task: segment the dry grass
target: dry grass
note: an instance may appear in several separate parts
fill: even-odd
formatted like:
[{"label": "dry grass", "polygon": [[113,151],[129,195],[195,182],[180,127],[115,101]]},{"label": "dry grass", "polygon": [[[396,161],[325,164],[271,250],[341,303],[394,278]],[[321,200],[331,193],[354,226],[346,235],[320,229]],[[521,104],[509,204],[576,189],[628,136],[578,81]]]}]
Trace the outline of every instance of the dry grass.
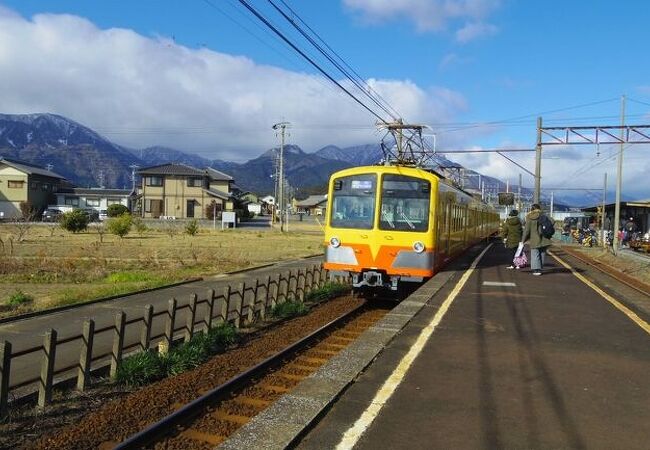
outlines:
[{"label": "dry grass", "polygon": [[614,256],[609,249],[607,250],[600,247],[596,247],[590,248],[577,245],[570,245],[571,249],[579,252],[591,258],[645,283],[650,284],[650,259],[644,259],[637,257],[627,255],[622,251],[619,256]]},{"label": "dry grass", "polygon": [[[0,224],[0,317],[65,304],[69,304],[171,283],[193,277],[210,275],[278,261],[322,253],[322,235],[317,225],[296,223],[287,234],[275,230],[233,229],[224,231],[203,227],[195,237],[183,234],[183,224],[179,223],[177,234],[170,233],[165,228],[151,229],[141,235],[133,231],[123,239],[109,234],[101,235],[94,229],[78,234],[69,233],[53,225],[33,225],[20,242],[12,225]],[[11,308],[6,305],[7,298],[19,290],[33,297],[34,303]]]}]

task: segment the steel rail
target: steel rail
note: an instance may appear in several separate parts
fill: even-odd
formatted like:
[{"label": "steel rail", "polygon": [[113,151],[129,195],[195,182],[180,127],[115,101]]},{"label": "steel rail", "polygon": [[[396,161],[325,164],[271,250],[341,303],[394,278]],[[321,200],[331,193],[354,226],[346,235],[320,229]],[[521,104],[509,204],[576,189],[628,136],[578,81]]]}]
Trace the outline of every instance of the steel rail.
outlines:
[{"label": "steel rail", "polygon": [[627,280],[625,274],[621,274],[611,269],[603,263],[599,262],[580,254],[574,250],[566,248],[562,248],[562,250],[571,256],[588,265],[611,277],[625,285],[633,289],[646,296],[650,297],[650,288],[647,284],[638,280],[634,281],[640,285],[645,286],[645,289],[633,284],[631,281]]},{"label": "steel rail", "polygon": [[309,344],[339,325],[344,321],[357,314],[369,305],[365,303],[344,314],[303,338],[253,367],[229,380],[200,397],[187,404],[166,417],[131,436],[121,443],[114,447],[114,450],[126,450],[139,449],[151,443],[162,436],[169,434],[176,427],[189,419],[197,416],[205,409],[229,392],[244,385],[257,375],[282,362],[284,358],[301,350]]}]

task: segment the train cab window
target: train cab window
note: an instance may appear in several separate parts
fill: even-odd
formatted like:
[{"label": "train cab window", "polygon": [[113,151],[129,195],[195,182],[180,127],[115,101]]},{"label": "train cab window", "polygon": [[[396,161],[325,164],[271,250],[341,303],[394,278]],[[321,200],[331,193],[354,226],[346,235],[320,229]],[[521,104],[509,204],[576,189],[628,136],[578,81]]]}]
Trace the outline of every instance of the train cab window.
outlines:
[{"label": "train cab window", "polygon": [[378,227],[383,230],[414,231],[427,231],[429,223],[430,183],[422,179],[400,175],[387,174],[382,179],[381,202],[381,213]]},{"label": "train cab window", "polygon": [[373,229],[376,191],[376,182],[377,178],[375,174],[360,174],[336,179],[333,183],[332,205],[330,215],[330,226],[337,228],[368,229]]}]

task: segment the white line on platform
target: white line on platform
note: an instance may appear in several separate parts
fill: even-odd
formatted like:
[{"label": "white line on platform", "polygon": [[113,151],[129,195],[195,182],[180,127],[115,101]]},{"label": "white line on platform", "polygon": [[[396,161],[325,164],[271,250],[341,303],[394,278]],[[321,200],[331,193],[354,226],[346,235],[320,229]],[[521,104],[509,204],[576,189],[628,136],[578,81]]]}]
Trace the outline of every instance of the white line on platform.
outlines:
[{"label": "white line on platform", "polygon": [[445,300],[431,321],[421,332],[416,341],[409,351],[402,359],[398,365],[381,387],[368,407],[361,416],[345,433],[335,450],[351,450],[364,433],[370,426],[381,410],[396,390],[414,361],[420,353],[428,340],[438,326],[458,294],[465,284],[483,256],[493,244],[489,244],[474,261]]},{"label": "white line on platform", "polygon": [[499,286],[516,287],[516,284],[512,282],[498,282],[488,281],[484,281],[483,284],[485,286]]}]

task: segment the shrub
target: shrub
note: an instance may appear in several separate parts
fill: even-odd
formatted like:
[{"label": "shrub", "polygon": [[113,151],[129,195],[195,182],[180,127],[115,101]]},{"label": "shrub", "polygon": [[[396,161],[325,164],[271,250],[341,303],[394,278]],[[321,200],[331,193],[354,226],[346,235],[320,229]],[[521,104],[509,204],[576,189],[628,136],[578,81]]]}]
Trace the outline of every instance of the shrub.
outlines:
[{"label": "shrub", "polygon": [[346,294],[350,292],[350,286],[345,284],[338,283],[332,282],[327,282],[320,288],[314,290],[308,293],[305,297],[305,301],[317,301],[324,300],[337,297]]},{"label": "shrub", "polygon": [[147,226],[140,217],[132,217],[132,220],[133,226],[138,234],[141,236],[148,231],[148,227]]},{"label": "shrub", "polygon": [[292,317],[306,314],[308,312],[308,308],[304,303],[296,301],[287,301],[277,305],[273,308],[271,313],[273,317],[280,318],[288,318]]},{"label": "shrub", "polygon": [[171,376],[176,375],[196,367],[200,365],[208,359],[210,352],[209,342],[205,334],[199,333],[193,337],[190,342],[184,343],[167,354],[164,360],[165,372]]},{"label": "shrub", "polygon": [[152,351],[145,351],[134,355],[124,359],[122,363],[118,368],[115,379],[118,383],[131,386],[142,386],[165,377],[165,373],[163,361],[157,353]]},{"label": "shrub", "polygon": [[85,212],[81,210],[74,210],[69,212],[62,214],[60,221],[60,226],[64,229],[73,233],[77,233],[86,230],[88,226],[90,220],[89,215]]},{"label": "shrub", "polygon": [[131,228],[132,224],[132,218],[130,214],[122,214],[121,216],[115,217],[108,219],[107,224],[107,228],[111,233],[123,238],[128,234]]},{"label": "shrub", "polygon": [[125,206],[121,204],[112,204],[107,207],[107,211],[106,213],[108,217],[118,217],[130,212],[128,208]]},{"label": "shrub", "polygon": [[199,232],[199,228],[198,221],[195,219],[190,220],[185,226],[185,233],[191,236],[195,236]]},{"label": "shrub", "polygon": [[228,346],[236,342],[237,338],[237,330],[231,323],[225,323],[209,329],[208,335],[209,343],[212,351],[215,352],[219,351]]},{"label": "shrub", "polygon": [[33,297],[25,293],[20,290],[16,290],[14,294],[13,294],[8,298],[7,303],[9,306],[14,307],[33,302]]}]

